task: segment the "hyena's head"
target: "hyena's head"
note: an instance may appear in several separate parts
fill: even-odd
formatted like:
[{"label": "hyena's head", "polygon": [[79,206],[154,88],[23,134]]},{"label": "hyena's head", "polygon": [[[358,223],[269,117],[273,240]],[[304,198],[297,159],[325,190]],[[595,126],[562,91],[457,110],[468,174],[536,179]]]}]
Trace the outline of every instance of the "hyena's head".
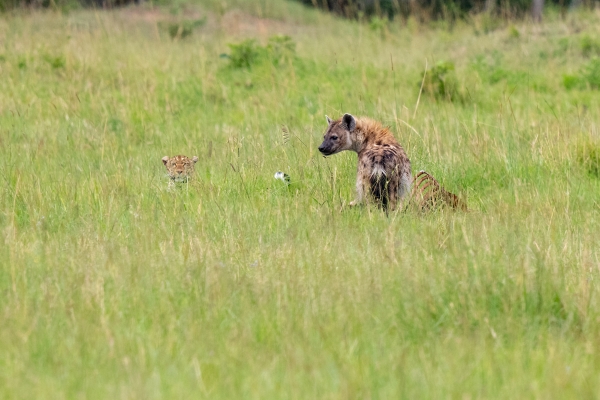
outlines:
[{"label": "hyena's head", "polygon": [[344,114],[343,118],[336,120],[332,120],[326,116],[328,124],[328,127],[325,133],[323,142],[318,149],[323,155],[331,155],[346,150],[352,149],[353,141],[351,136],[356,127],[356,120],[351,114]]}]

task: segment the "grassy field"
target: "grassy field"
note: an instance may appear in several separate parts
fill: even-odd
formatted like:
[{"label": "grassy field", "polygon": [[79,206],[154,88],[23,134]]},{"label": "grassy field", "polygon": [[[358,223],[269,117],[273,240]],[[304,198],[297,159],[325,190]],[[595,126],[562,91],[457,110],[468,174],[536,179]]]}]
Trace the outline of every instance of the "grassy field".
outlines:
[{"label": "grassy field", "polygon": [[[111,11],[21,12],[0,15],[0,399],[349,398],[595,398],[600,386],[600,11],[584,11],[561,17],[550,12],[541,26],[524,22],[496,23],[482,16],[454,24],[443,22],[421,25],[413,21],[355,23],[320,14],[289,1],[237,1],[155,8],[145,7]],[[469,201],[469,213],[385,213],[370,207],[348,208],[354,189],[356,154],[346,153],[323,159],[316,150],[326,126],[325,114],[337,118],[344,112],[376,118],[389,126],[407,150],[415,171],[425,169]],[[198,155],[195,181],[171,192],[167,188],[163,155]],[[288,189],[272,177],[276,170],[288,172],[293,182]]]}]

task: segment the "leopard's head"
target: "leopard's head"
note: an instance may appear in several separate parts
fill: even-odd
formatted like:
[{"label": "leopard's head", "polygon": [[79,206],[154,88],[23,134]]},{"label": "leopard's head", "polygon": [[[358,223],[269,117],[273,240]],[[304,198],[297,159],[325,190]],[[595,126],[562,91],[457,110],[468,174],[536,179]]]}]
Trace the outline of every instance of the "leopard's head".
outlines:
[{"label": "leopard's head", "polygon": [[179,183],[187,183],[194,171],[194,164],[198,161],[198,157],[195,156],[190,159],[186,156],[182,155],[179,155],[171,157],[166,156],[162,158],[162,160],[167,169],[169,178],[173,181]]}]

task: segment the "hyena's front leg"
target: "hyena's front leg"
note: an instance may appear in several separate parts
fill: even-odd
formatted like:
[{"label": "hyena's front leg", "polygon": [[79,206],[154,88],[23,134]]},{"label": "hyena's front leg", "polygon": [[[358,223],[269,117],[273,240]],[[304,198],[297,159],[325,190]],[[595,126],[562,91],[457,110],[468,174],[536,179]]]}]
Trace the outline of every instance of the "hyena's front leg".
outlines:
[{"label": "hyena's front leg", "polygon": [[351,206],[355,206],[360,204],[364,201],[365,193],[365,180],[363,176],[363,171],[361,171],[360,166],[357,174],[356,187],[356,196],[355,200],[352,201],[348,204]]}]

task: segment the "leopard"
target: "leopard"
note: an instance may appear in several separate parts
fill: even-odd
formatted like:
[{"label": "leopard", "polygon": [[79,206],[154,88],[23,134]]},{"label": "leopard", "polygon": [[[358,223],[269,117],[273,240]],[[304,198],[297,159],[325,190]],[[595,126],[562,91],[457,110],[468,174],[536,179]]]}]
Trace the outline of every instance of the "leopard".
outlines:
[{"label": "leopard", "polygon": [[469,211],[465,200],[441,186],[439,182],[428,172],[421,170],[413,178],[413,184],[410,204],[416,210],[422,212],[427,212],[439,209],[446,208],[453,210],[466,212]]},{"label": "leopard", "polygon": [[196,155],[191,158],[184,155],[178,155],[171,157],[165,155],[162,159],[162,163],[166,166],[169,178],[170,177],[169,188],[178,183],[188,183],[193,175],[198,158]]}]

